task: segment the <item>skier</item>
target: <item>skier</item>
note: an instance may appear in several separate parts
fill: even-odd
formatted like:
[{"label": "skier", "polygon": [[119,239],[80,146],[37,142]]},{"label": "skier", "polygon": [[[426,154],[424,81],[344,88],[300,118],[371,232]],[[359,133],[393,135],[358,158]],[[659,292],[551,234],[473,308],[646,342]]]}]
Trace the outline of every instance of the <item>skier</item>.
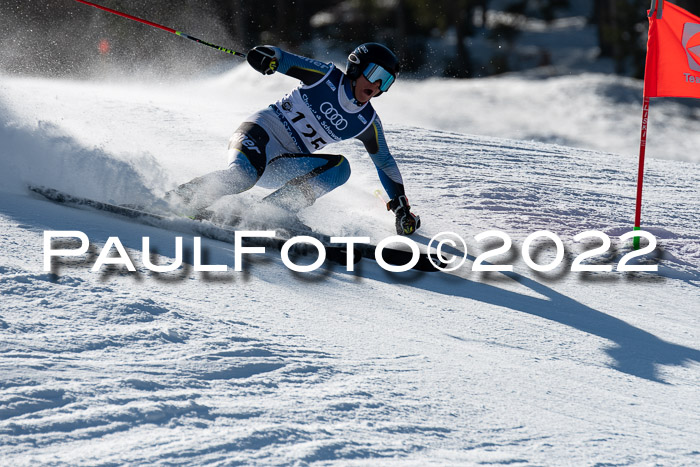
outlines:
[{"label": "skier", "polygon": [[263,199],[288,211],[296,212],[313,204],[317,198],[344,184],[350,176],[350,165],[343,155],[316,153],[328,144],[352,138],[362,141],[377,169],[380,180],[391,200],[387,204],[387,209],[395,213],[397,234],[410,235],[420,226],[420,219],[411,212],[399,169],[387,146],[381,122],[369,101],[389,89],[399,73],[400,65],[396,55],[382,44],[366,43],[359,46],[348,56],[346,74],[331,64],[292,54],[272,45],[258,46],[248,51],[247,62],[264,76],[279,72],[300,80],[301,84],[284,98],[249,117],[234,133],[229,142],[227,169],[209,173],[182,185],[169,194],[169,198],[196,210],[206,207],[222,196],[240,193],[256,186],[278,189]]}]

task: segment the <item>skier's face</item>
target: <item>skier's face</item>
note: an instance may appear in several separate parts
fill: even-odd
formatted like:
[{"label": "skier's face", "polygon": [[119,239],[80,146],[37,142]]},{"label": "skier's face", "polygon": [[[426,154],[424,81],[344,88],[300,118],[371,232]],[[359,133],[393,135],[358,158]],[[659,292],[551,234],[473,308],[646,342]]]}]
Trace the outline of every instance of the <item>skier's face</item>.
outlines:
[{"label": "skier's face", "polygon": [[379,80],[374,83],[370,83],[362,74],[361,76],[357,78],[354,91],[354,96],[357,101],[363,104],[369,101],[371,98],[376,96],[380,91],[379,87],[381,83]]}]

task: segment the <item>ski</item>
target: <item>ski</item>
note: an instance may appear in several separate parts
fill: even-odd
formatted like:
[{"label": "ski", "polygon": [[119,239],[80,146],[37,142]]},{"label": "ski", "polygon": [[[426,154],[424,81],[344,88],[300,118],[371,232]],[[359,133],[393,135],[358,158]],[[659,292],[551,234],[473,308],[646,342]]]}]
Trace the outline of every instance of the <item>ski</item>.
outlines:
[{"label": "ski", "polygon": [[[192,219],[188,217],[161,214],[147,211],[137,207],[114,204],[72,195],[55,189],[42,186],[29,185],[28,189],[48,200],[60,204],[78,208],[86,208],[109,213],[135,220],[156,227],[163,228],[165,222],[176,220],[184,222],[180,230],[194,233],[206,238],[230,243],[234,242],[236,230],[229,226],[216,223],[203,218]],[[244,246],[264,246],[279,250],[293,236],[311,236],[319,240],[325,247],[327,260],[346,265],[347,261],[347,247],[331,244],[330,236],[305,229],[294,227],[280,227],[276,230],[277,236],[269,238],[244,238]],[[382,250],[382,257],[386,263],[393,265],[406,265],[412,258],[412,252],[387,247]],[[364,258],[376,261],[376,246],[369,244],[354,244],[354,263]],[[427,253],[421,253],[418,262],[412,269],[427,272],[440,270],[432,263]],[[294,254],[302,256],[315,253],[316,249],[308,244],[297,244],[290,251]]]}]

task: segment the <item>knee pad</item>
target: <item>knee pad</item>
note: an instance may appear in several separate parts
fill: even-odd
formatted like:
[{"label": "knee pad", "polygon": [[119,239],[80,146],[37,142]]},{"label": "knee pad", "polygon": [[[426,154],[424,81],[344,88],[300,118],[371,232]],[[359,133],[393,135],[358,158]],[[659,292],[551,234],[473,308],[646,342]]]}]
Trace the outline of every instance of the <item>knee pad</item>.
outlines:
[{"label": "knee pad", "polygon": [[316,187],[317,196],[321,196],[346,183],[351,174],[351,170],[349,162],[343,155],[324,155],[327,161],[322,172],[309,181],[311,185]]},{"label": "knee pad", "polygon": [[258,179],[263,173],[267,163],[266,149],[267,145],[270,141],[270,137],[266,131],[259,125],[249,122],[245,122],[239,126],[230,139],[228,152],[229,154],[229,168],[234,163],[235,159],[246,158],[251,166],[256,170]]}]

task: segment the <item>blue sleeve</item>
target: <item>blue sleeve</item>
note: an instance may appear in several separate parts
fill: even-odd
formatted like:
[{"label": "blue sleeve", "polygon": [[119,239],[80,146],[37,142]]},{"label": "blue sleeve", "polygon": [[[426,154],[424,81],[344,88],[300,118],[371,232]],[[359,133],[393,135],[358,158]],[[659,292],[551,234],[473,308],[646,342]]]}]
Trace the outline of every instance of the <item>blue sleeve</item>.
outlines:
[{"label": "blue sleeve", "polygon": [[297,55],[290,53],[276,47],[274,48],[279,57],[276,71],[282,73],[300,80],[306,85],[310,85],[315,83],[325,76],[331,68],[331,65],[320,61]]},{"label": "blue sleeve", "polygon": [[388,196],[393,199],[400,195],[405,195],[403,180],[397,164],[394,158],[389,151],[385,138],[383,128],[378,115],[369,128],[358,137],[363,143],[377,169],[380,180]]}]

